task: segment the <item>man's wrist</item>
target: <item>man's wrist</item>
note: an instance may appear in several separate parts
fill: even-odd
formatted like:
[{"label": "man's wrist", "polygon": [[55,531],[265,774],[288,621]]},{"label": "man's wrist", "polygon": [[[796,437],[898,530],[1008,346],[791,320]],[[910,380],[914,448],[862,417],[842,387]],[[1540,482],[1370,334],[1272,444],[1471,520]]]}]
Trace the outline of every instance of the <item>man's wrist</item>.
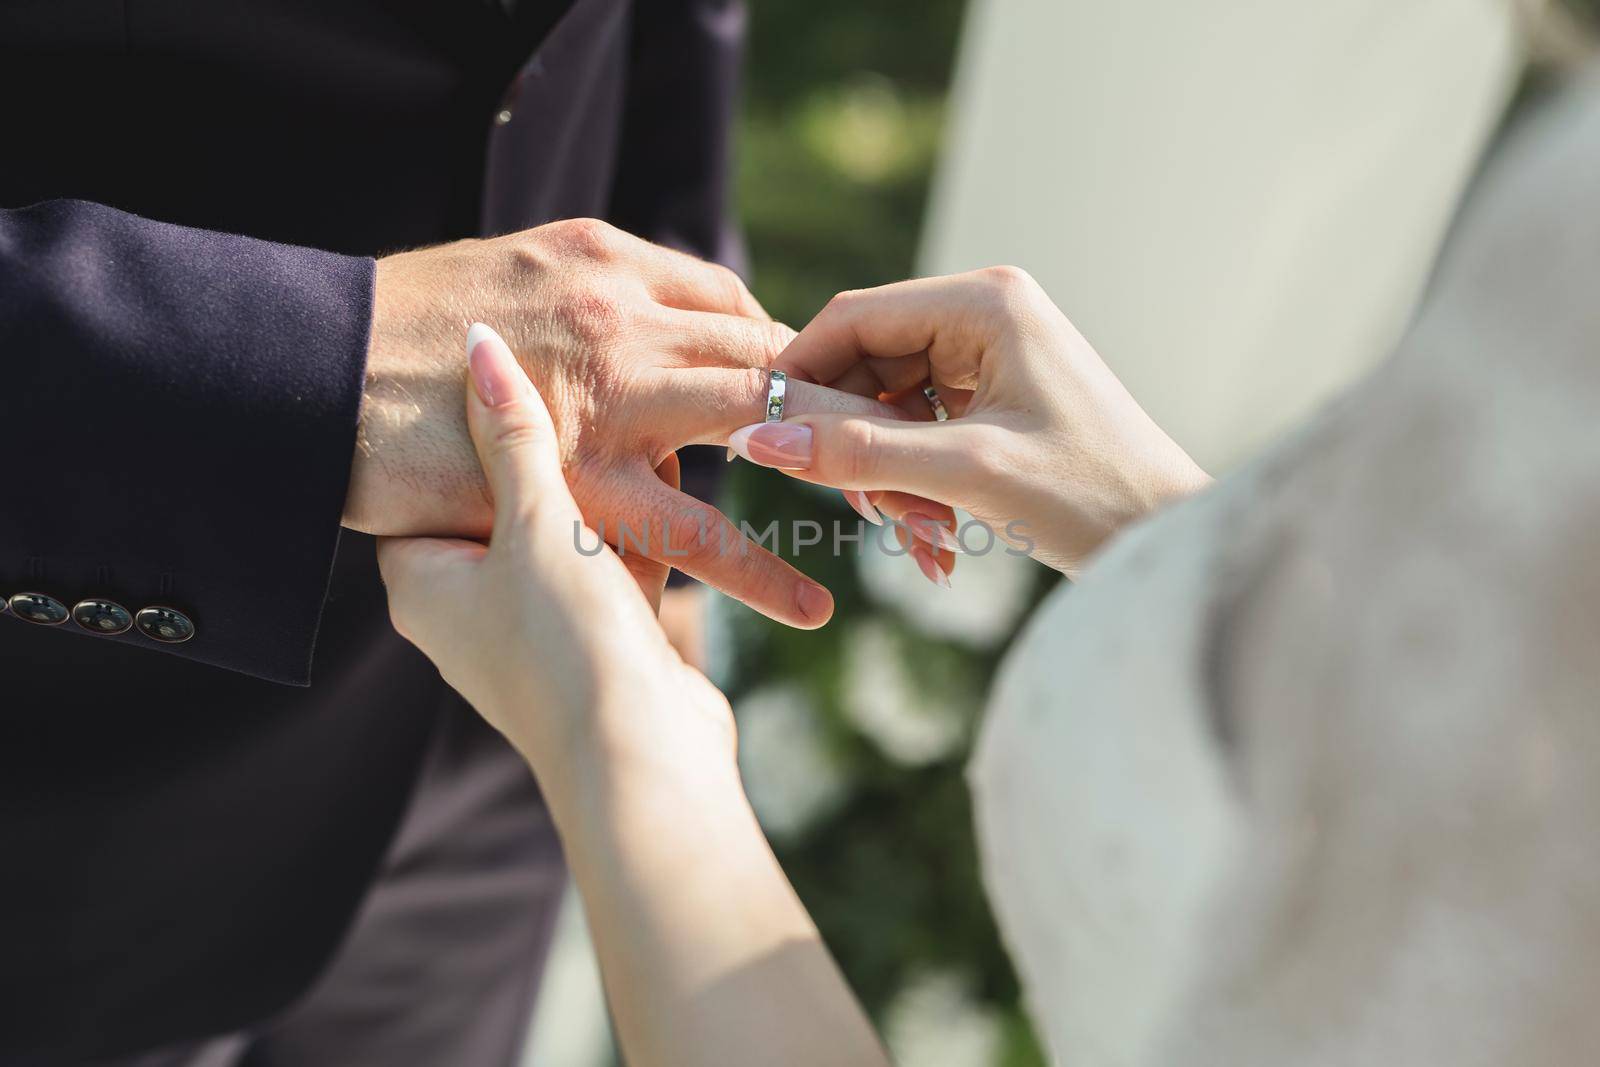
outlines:
[{"label": "man's wrist", "polygon": [[[434,307],[439,294],[429,289],[429,251],[402,253],[376,260],[373,311],[350,483],[342,519],[345,527],[372,534],[451,534],[469,536],[485,531],[490,520],[479,468],[465,426],[462,399],[465,379],[464,326]],[[434,290],[444,286],[446,279],[435,279]]]}]

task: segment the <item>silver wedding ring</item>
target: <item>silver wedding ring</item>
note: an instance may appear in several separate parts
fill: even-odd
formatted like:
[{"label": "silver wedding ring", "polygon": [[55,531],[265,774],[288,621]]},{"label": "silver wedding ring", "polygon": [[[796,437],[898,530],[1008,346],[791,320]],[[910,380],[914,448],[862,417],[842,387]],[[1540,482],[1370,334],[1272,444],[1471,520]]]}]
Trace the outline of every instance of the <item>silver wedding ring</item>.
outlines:
[{"label": "silver wedding ring", "polygon": [[932,410],[935,420],[940,422],[949,420],[949,413],[940,395],[932,385],[924,386],[922,391]]},{"label": "silver wedding ring", "polygon": [[782,422],[783,418],[787,379],[786,373],[778,370],[770,370],[766,406],[765,422],[770,423]]}]

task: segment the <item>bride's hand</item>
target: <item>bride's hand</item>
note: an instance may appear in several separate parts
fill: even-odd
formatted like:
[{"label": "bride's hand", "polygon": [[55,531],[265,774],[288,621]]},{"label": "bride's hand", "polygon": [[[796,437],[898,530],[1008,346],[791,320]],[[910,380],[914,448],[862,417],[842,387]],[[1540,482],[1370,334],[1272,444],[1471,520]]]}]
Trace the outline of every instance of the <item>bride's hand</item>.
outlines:
[{"label": "bride's hand", "polygon": [[667,569],[635,553],[624,562],[585,527],[562,473],[553,423],[541,398],[502,340],[486,327],[475,327],[469,365],[468,423],[496,505],[491,543],[432,539],[382,539],[378,552],[395,628],[433,660],[445,679],[513,742],[539,775],[557,815],[577,790],[606,782],[614,770],[640,758],[714,776],[734,773],[733,724],[726,700],[700,673],[685,665],[664,635],[654,612]]},{"label": "bride's hand", "polygon": [[595,545],[562,475],[557,437],[543,401],[500,338],[476,327],[469,365],[468,423],[495,502],[491,544],[420,539],[380,541],[379,556],[396,628],[434,661],[447,681],[516,745],[538,777],[582,897],[625,1058],[640,1067],[749,1063],[791,1067],[818,1063],[887,1067],[876,1038],[765,841],[739,782],[730,709],[722,695],[673,651],[651,610],[665,576],[658,566],[629,569],[608,548],[586,556],[574,544]]},{"label": "bride's hand", "polygon": [[1089,344],[1027,274],[1015,268],[995,268],[966,275],[907,282],[838,296],[797,337],[775,365],[797,377],[914,407],[928,404],[920,389],[931,382],[950,412],[950,422],[909,422],[844,415],[804,415],[783,423],[748,426],[735,433],[729,444],[750,461],[783,469],[795,477],[846,490],[890,490],[919,495],[965,509],[1011,543],[1069,575],[1113,532],[1169,500],[1190,494],[1209,482],[1204,472],[1146,415]]}]

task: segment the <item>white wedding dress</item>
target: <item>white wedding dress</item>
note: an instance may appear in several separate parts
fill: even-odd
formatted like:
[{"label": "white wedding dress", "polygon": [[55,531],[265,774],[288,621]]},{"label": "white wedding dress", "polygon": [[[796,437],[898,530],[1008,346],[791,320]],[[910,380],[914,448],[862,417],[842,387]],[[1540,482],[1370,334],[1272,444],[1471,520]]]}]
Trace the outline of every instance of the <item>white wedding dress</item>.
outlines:
[{"label": "white wedding dress", "polygon": [[1032,621],[1003,666],[971,771],[987,886],[1037,1022],[1063,1067],[1239,1067],[1252,1064],[1525,1067],[1592,1062],[1600,1045],[1600,400],[1600,86],[1591,83],[1530,121],[1492,161],[1457,226],[1422,310],[1396,355],[1296,435],[1201,496],[1124,535],[1074,588],[1059,590]]},{"label": "white wedding dress", "polygon": [[1028,269],[1074,320],[1151,415],[1206,469],[1218,474],[1256,451],[1389,354],[1405,329],[1457,203],[1513,90],[1523,63],[1516,10],[1543,0],[973,0],[962,42],[944,158],[935,184],[919,269],[934,275],[1011,262]]}]

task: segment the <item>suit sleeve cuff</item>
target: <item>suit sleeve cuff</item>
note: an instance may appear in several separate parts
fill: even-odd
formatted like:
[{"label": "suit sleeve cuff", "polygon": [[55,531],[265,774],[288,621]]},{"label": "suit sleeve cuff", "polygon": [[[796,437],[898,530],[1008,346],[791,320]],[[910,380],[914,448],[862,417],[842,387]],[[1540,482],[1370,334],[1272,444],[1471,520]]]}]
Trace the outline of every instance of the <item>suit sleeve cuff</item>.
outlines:
[{"label": "suit sleeve cuff", "polygon": [[119,636],[94,636],[68,621],[60,638],[125,642],[282,683],[309,685],[314,647],[334,557],[356,440],[373,303],[374,261],[154,222],[92,204],[58,201],[0,214],[0,269],[16,282],[0,295],[0,330],[6,334],[8,374],[28,417],[2,420],[0,450],[18,458],[12,499],[30,504],[0,524],[0,592],[37,588],[66,604],[102,596],[135,611],[150,605],[169,605],[193,619],[195,636],[182,644],[162,644],[134,630]]}]

